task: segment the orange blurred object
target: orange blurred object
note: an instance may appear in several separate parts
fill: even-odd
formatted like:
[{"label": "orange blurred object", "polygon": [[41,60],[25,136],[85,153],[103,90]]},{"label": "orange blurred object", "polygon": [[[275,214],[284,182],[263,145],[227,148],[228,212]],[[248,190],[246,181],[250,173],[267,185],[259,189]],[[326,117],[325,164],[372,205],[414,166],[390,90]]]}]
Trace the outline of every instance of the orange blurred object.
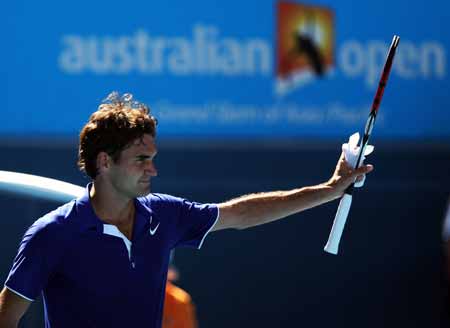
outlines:
[{"label": "orange blurred object", "polygon": [[167,281],[163,315],[163,321],[162,328],[197,328],[198,326],[195,307],[190,296],[187,292],[171,283],[170,281]]}]

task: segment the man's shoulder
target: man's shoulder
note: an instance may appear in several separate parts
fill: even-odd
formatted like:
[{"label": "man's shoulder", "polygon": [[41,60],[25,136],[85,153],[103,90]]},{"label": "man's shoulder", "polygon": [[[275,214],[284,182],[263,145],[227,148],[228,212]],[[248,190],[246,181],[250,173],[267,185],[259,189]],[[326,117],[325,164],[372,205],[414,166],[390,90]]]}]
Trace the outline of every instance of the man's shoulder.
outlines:
[{"label": "man's shoulder", "polygon": [[45,262],[49,259],[61,256],[67,248],[70,242],[76,234],[72,233],[74,229],[66,229],[70,226],[68,219],[73,211],[75,201],[72,201],[48,213],[37,220],[28,228],[24,234],[20,243],[19,250],[19,255],[30,258],[45,258]]},{"label": "man's shoulder", "polygon": [[138,201],[149,207],[153,208],[162,206],[167,205],[172,205],[177,204],[183,202],[182,198],[166,194],[158,193],[151,193],[146,196],[138,198]]},{"label": "man's shoulder", "polygon": [[152,201],[158,202],[177,202],[181,200],[182,200],[182,198],[175,196],[167,194],[161,193],[151,193],[146,196],[142,198],[148,199]]},{"label": "man's shoulder", "polygon": [[69,227],[70,217],[73,216],[75,207],[75,200],[74,200],[59,207],[36,220],[28,230],[28,233],[37,234],[44,234],[56,231],[61,232]]},{"label": "man's shoulder", "polygon": [[157,215],[173,216],[177,216],[183,206],[184,199],[166,194],[156,193],[151,193],[144,197],[137,198],[138,202],[142,205],[141,208],[150,213]]}]

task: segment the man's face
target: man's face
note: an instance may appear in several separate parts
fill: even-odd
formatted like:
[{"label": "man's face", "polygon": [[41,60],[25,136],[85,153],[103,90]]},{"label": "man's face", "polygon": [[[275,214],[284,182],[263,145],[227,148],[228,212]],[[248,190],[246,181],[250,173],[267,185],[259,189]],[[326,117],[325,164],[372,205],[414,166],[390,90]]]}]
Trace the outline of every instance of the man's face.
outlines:
[{"label": "man's face", "polygon": [[157,176],[157,171],[153,161],[157,151],[154,138],[150,134],[145,134],[144,136],[133,141],[130,146],[125,148],[121,153],[117,162],[112,162],[108,175],[113,188],[120,194],[128,198],[132,198],[144,196],[150,193],[150,183],[151,177]]}]

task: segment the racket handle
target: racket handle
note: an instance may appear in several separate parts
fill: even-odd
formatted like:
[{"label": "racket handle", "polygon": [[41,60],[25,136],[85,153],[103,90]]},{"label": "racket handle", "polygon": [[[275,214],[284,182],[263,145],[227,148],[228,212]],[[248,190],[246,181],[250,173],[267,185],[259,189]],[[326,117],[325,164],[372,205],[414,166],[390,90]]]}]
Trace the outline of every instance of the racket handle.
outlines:
[{"label": "racket handle", "polygon": [[350,208],[352,201],[352,195],[345,193],[343,197],[341,198],[335,217],[331,231],[327,242],[324,248],[324,251],[336,255],[338,252],[339,244],[341,237],[347,218]]}]

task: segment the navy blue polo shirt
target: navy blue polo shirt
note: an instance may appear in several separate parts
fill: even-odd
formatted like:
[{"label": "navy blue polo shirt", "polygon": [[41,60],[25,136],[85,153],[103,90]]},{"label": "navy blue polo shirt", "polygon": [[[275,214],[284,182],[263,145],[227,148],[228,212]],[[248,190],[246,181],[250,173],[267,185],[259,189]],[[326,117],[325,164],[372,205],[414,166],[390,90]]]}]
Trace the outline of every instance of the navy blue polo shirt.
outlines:
[{"label": "navy blue polo shirt", "polygon": [[36,221],[24,235],[12,268],[4,286],[17,294],[31,301],[43,293],[46,327],[58,328],[103,327],[135,327],[156,328],[161,326],[161,322],[167,272],[171,249],[180,246],[201,247],[204,239],[218,219],[218,207],[213,204],[200,204],[164,194],[151,194],[145,197],[135,199],[136,213],[132,240],[128,240],[115,226],[106,224],[96,216],[90,203],[88,186],[83,196],[58,208]]}]

